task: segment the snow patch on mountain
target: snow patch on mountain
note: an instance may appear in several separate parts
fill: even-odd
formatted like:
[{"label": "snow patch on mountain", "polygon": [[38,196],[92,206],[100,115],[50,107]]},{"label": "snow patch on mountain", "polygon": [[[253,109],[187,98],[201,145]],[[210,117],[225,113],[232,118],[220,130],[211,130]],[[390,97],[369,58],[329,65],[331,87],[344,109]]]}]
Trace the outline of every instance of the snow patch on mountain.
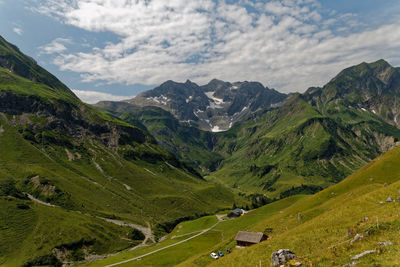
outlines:
[{"label": "snow patch on mountain", "polygon": [[189,103],[193,98],[193,96],[189,96],[186,100],[186,103]]},{"label": "snow patch on mountain", "polygon": [[224,100],[213,96],[214,92],[210,91],[212,92],[205,92],[206,96],[214,102],[215,104],[220,105],[226,103],[223,101]]},{"label": "snow patch on mountain", "polygon": [[212,127],[211,131],[214,132],[221,132],[226,130],[220,129],[220,127],[216,125]]},{"label": "snow patch on mountain", "polygon": [[147,99],[155,102],[159,104],[166,105],[167,105],[168,101],[171,101],[168,99],[169,98],[163,95],[159,95],[161,96],[152,97],[148,97]]}]

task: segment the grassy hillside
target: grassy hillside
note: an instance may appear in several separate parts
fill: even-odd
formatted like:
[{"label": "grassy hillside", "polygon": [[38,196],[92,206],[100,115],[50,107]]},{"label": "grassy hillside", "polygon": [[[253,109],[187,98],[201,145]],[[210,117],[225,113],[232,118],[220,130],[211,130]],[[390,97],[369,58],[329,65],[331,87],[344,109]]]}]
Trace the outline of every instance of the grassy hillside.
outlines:
[{"label": "grassy hillside", "polygon": [[[393,199],[400,197],[400,146],[380,156],[339,183],[311,196],[298,195],[283,199],[254,210],[239,218],[220,221],[212,230],[187,242],[118,266],[260,266],[270,266],[270,254],[280,248],[288,248],[313,266],[342,266],[351,262],[352,257],[367,250],[378,249],[378,252],[360,259],[358,266],[396,266],[400,263],[397,256],[400,251],[400,239],[397,234],[400,229],[400,221],[398,213],[399,202],[385,202],[390,195]],[[179,224],[169,236],[161,243],[129,252],[125,252],[101,261],[84,264],[84,266],[104,266],[139,256],[185,239],[215,224],[217,220],[213,215],[199,219]],[[234,238],[239,230],[262,232],[269,228],[269,240],[245,249],[236,249]],[[233,252],[217,260],[212,259],[208,254],[220,250],[225,252],[228,247]],[[353,243],[349,243],[357,233],[363,235],[363,239]],[[391,241],[392,245],[381,247],[377,243]]]},{"label": "grassy hillside", "polygon": [[72,96],[76,97],[65,85],[54,76],[50,73],[38,65],[34,59],[30,57],[23,54],[17,47],[12,44],[7,42],[1,35],[0,38],[0,67],[7,69],[7,70],[32,81],[44,84],[50,87],[71,95]]},{"label": "grassy hillside", "polygon": [[172,232],[160,243],[130,251],[126,251],[103,260],[85,263],[81,266],[103,266],[116,263],[142,255],[179,242],[194,236],[203,230],[213,226],[216,226],[209,231],[188,241],[144,257],[139,260],[132,261],[117,266],[175,266],[179,264],[183,266],[187,263],[201,266],[212,261],[209,255],[212,251],[225,250],[228,248],[233,249],[234,245],[233,238],[239,230],[249,229],[261,221],[277,214],[282,210],[292,205],[305,196],[295,196],[272,203],[252,211],[244,216],[233,220],[226,220],[226,217],[216,225],[218,221],[215,215],[203,217],[199,219],[178,224]]},{"label": "grassy hillside", "polygon": [[[231,130],[217,135],[217,150],[226,158],[220,169],[210,175],[209,179],[219,181],[240,191],[264,193],[271,197],[285,197],[293,194],[304,193],[308,194],[317,192],[323,188],[338,182],[383,152],[391,148],[400,137],[400,130],[384,121],[373,113],[338,106],[341,110],[332,115],[323,114],[313,106],[301,95],[294,95],[279,109],[262,114],[239,125],[234,126]],[[350,111],[352,117],[347,117]]]},{"label": "grassy hillside", "polygon": [[[21,76],[12,68],[5,69],[0,67],[0,178],[1,206],[10,211],[15,210],[15,218],[2,213],[0,219],[4,226],[0,227],[0,236],[7,235],[9,240],[23,240],[24,248],[19,250],[16,243],[0,253],[1,264],[8,266],[20,266],[31,261],[32,265],[42,262],[54,260],[54,256],[63,261],[73,260],[62,256],[58,251],[61,247],[69,256],[77,246],[82,257],[88,257],[92,254],[110,253],[133,245],[132,240],[126,240],[128,229],[105,222],[102,218],[115,219],[152,228],[157,238],[169,231],[175,224],[185,218],[194,218],[200,215],[231,207],[233,203],[242,203],[242,199],[223,187],[207,182],[192,168],[179,161],[176,157],[159,146],[151,135],[143,130],[102,113],[83,103],[70,91],[51,82],[52,78],[41,80],[28,75]],[[3,67],[13,63],[16,57],[25,62],[28,58],[4,41],[0,46],[5,55],[10,52],[13,56],[0,58]],[[26,193],[44,203],[41,208],[26,198]],[[27,216],[25,222],[15,223],[19,216]],[[33,60],[32,70],[41,70]],[[52,213],[45,204],[56,206]],[[19,202],[29,207],[18,208]],[[2,241],[1,246],[5,247],[8,241]],[[48,216],[48,222],[42,222]]]},{"label": "grassy hillside", "polygon": [[216,170],[223,159],[221,155],[214,150],[214,144],[216,140],[215,134],[207,131],[203,131],[189,125],[181,123],[170,113],[160,108],[148,106],[146,107],[139,107],[123,102],[108,102],[104,101],[95,105],[95,107],[109,112],[123,121],[147,130],[156,138],[158,143],[164,148],[177,156],[181,160],[205,175]]},{"label": "grassy hillside", "polygon": [[[368,250],[378,249],[378,252],[361,258],[357,266],[399,266],[400,239],[397,233],[400,229],[400,221],[398,213],[399,202],[385,202],[390,195],[394,200],[399,196],[400,182],[400,148],[395,148],[374,160],[338,184],[331,187],[298,202],[274,216],[260,221],[249,230],[256,231],[262,231],[267,227],[274,228],[270,239],[257,245],[242,250],[238,249],[228,256],[212,263],[204,253],[202,264],[210,263],[211,266],[257,266],[261,260],[263,266],[269,266],[270,256],[272,252],[282,248],[288,248],[300,256],[305,258],[315,266],[341,266],[351,262],[351,257]],[[184,262],[182,266],[199,266],[199,261]],[[364,238],[359,241],[351,243],[356,233],[362,234]],[[385,247],[379,247],[378,242],[392,241],[392,245]],[[298,220],[299,212],[302,219]]]},{"label": "grassy hillside", "polygon": [[390,66],[387,62],[381,60],[370,64],[364,63],[344,70],[322,88],[311,88],[304,94],[294,94],[288,98],[283,106],[275,109],[260,110],[244,118],[227,131],[218,133],[204,132],[180,122],[169,112],[153,107],[137,107],[128,103],[116,102],[102,102],[96,106],[104,109],[128,123],[148,130],[159,142],[163,147],[203,174],[208,175],[207,179],[233,188],[236,192],[254,199],[262,196],[269,201],[275,199],[297,194],[312,194],[340,181],[382,153],[389,150],[399,144],[400,130],[397,124],[397,98],[400,91],[400,76],[397,69]]},{"label": "grassy hillside", "polygon": [[[85,250],[95,254],[103,254],[127,248],[135,244],[133,240],[129,240],[128,235],[132,229],[115,225],[102,220],[78,213],[74,212],[69,212],[60,208],[49,207],[35,203],[29,200],[15,198],[8,196],[0,196],[0,232],[2,237],[0,241],[0,266],[21,266],[32,261],[32,265],[44,265],[46,259],[55,265],[62,262],[56,259],[51,252],[55,250],[67,261],[75,261],[84,259],[85,255]],[[36,259],[36,264],[33,263]]]}]

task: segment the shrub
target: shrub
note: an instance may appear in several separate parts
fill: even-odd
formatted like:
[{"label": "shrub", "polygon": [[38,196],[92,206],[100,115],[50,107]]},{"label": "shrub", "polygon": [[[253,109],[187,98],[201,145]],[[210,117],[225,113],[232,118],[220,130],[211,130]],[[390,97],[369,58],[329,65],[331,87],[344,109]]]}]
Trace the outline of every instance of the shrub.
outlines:
[{"label": "shrub", "polygon": [[133,240],[143,240],[145,239],[145,235],[139,230],[135,229],[134,228],[130,234],[129,233],[129,238]]},{"label": "shrub", "polygon": [[49,254],[47,255],[39,256],[32,260],[24,264],[23,267],[40,266],[49,266],[60,267],[62,266],[62,262],[55,256],[53,254]]}]

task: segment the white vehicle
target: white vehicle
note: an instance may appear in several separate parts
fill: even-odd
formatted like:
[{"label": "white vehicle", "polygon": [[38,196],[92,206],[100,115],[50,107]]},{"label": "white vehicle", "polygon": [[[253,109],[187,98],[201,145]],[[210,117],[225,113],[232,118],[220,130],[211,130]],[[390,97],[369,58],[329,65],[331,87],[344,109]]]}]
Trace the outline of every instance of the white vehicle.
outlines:
[{"label": "white vehicle", "polygon": [[218,259],[218,255],[215,253],[213,252],[209,255],[214,259]]}]

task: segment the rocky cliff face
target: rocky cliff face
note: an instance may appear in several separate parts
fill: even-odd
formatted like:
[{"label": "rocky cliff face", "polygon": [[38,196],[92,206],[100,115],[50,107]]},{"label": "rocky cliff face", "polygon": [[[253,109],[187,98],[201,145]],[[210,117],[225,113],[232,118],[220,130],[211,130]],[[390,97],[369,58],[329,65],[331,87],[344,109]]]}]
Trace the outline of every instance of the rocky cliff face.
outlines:
[{"label": "rocky cliff face", "polygon": [[154,89],[143,93],[128,102],[135,105],[142,106],[156,106],[164,109],[170,112],[179,120],[201,129],[216,132],[228,130],[245,116],[259,109],[273,108],[281,105],[285,99],[286,95],[265,87],[261,83],[255,82],[242,82],[230,83],[214,79],[205,85],[200,86],[190,81],[183,83],[178,83],[171,81],[166,82]]},{"label": "rocky cliff face", "polygon": [[[33,95],[28,96],[16,94],[12,92],[0,92],[0,113],[13,115],[13,123],[25,129],[25,131],[29,131],[32,136],[44,130],[55,131],[61,134],[74,138],[74,143],[81,142],[86,138],[99,141],[109,148],[115,148],[120,144],[125,144],[127,140],[134,142],[143,143],[147,141],[154,143],[155,141],[152,137],[136,127],[128,127],[103,120],[92,120],[89,108],[82,103],[78,103],[74,104],[66,102],[54,100],[47,102],[37,96]],[[47,118],[39,123],[30,119],[32,116],[40,118]]]}]

